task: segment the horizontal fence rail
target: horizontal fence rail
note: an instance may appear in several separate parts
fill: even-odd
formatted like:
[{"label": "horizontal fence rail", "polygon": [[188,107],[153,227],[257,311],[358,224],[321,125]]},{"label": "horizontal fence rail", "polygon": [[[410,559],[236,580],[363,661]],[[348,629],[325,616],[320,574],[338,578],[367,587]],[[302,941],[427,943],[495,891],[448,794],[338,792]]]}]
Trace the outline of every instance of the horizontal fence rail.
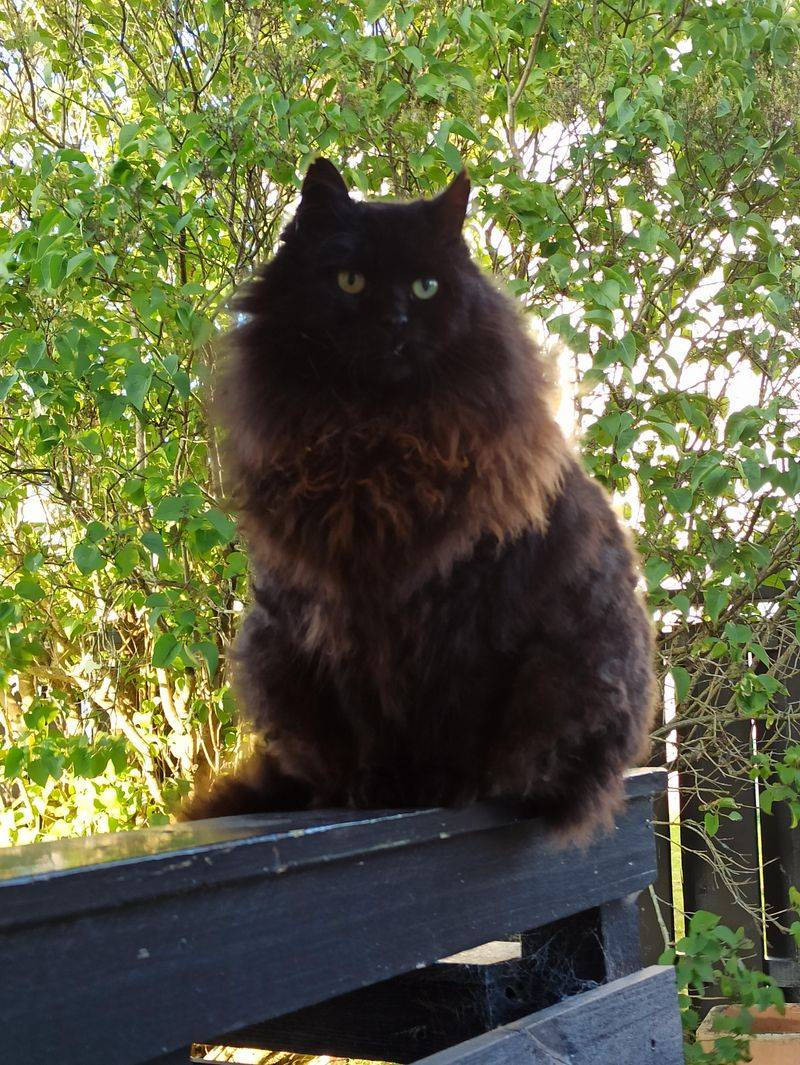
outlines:
[{"label": "horizontal fence rail", "polygon": [[468,1042],[420,1061],[419,1065],[573,1065],[670,1065],[683,1060],[681,1023],[677,1011],[665,1009],[665,1003],[675,999],[675,970],[659,967],[652,967],[580,996],[580,1000],[569,1000]]},{"label": "horizontal fence rail", "polygon": [[[629,897],[651,883],[657,871],[650,812],[652,795],[664,789],[664,771],[642,769],[627,776],[627,800],[614,830],[582,849],[558,847],[521,804],[488,803],[461,810],[437,809],[379,813],[338,812],[234,818],[10,849],[0,853],[0,1005],[6,1041],[13,1032],[15,1059],[30,1065],[134,1065],[151,1060],[179,1061],[190,1044],[301,1009],[370,984],[432,965],[439,959]],[[606,907],[608,926],[620,920],[615,909]]]}]

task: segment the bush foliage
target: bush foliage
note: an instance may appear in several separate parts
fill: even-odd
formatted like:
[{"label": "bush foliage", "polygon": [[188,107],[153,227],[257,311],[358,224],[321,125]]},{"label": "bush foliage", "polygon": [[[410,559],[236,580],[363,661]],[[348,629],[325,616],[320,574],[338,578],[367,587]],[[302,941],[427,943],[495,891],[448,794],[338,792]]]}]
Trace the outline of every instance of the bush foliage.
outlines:
[{"label": "bush foliage", "polygon": [[[134,0],[4,0],[0,9],[0,277],[0,536],[4,545],[0,599],[0,842],[15,842],[161,822],[179,790],[233,758],[239,744],[226,655],[247,591],[247,559],[221,495],[218,440],[204,413],[215,337],[224,326],[225,297],[273,247],[307,161],[322,151],[341,166],[358,194],[413,196],[434,192],[466,163],[475,181],[469,237],[480,260],[508,286],[563,353],[572,422],[590,470],[612,491],[637,535],[653,611],[660,628],[659,666],[676,705],[678,731],[684,764],[718,762],[721,775],[699,784],[707,844],[738,811],[726,781],[758,779],[767,811],[778,801],[800,816],[800,757],[793,712],[776,713],[800,637],[797,500],[800,493],[800,158],[800,10],[787,0],[656,0],[433,3],[192,1],[160,8]],[[730,747],[729,723],[759,721],[763,740],[756,751]]]},{"label": "bush foliage", "polygon": [[[568,349],[575,423],[589,468],[615,493],[638,533],[645,573],[680,711],[702,719],[709,701],[692,693],[700,659],[731,688],[730,714],[767,715],[781,683],[758,666],[797,640],[798,330],[800,164],[796,153],[800,81],[797,10],[785,3],[627,3],[337,4],[189,3],[174,11],[120,3],[9,3],[3,8],[2,221],[0,496],[5,579],[0,608],[6,810],[1,827],[7,840],[126,825],[160,816],[176,779],[215,768],[237,743],[224,659],[246,586],[246,559],[221,499],[217,440],[204,415],[204,385],[227,294],[272,247],[307,160],[323,150],[342,165],[359,193],[413,196],[437,189],[466,162],[476,182],[470,236],[481,258]],[[797,802],[794,775],[770,763],[757,767],[779,798]]]}]

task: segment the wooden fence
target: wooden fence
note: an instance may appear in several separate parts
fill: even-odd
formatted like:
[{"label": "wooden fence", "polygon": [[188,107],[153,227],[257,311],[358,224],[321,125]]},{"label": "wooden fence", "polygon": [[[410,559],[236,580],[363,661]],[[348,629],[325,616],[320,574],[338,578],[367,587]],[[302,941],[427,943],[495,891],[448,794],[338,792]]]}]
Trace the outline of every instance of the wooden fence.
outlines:
[{"label": "wooden fence", "polygon": [[486,803],[466,809],[374,813],[327,812],[228,819],[0,850],[0,1061],[39,1065],[180,1065],[205,1058],[201,1044],[243,1045],[436,1065],[558,1065],[679,1065],[683,1061],[674,969],[641,966],[637,898],[656,874],[650,800],[664,788],[664,771],[641,770],[628,775],[626,803],[614,829],[585,848],[559,848],[520,804]]},{"label": "wooden fence", "polygon": [[[653,887],[660,904],[660,920],[651,909],[643,912],[644,957],[653,962],[664,948],[664,926],[671,938],[675,937],[675,913],[687,917],[701,909],[720,915],[723,923],[735,929],[742,927],[753,946],[747,963],[753,968],[768,972],[784,990],[788,1001],[800,1001],[800,960],[797,947],[785,928],[795,917],[787,911],[790,887],[800,888],[800,830],[793,828],[786,802],[777,802],[769,813],[760,808],[758,786],[744,781],[733,789],[726,779],[726,794],[736,801],[738,820],[721,816],[711,846],[697,826],[703,824],[705,810],[701,795],[722,773],[711,757],[683,759],[679,734],[674,743],[678,755],[670,765],[671,804],[666,793],[655,800],[655,820],[658,873]],[[780,706],[775,728],[744,719],[726,726],[725,744],[734,757],[738,749],[742,765],[749,763],[753,751],[763,747],[778,755],[787,744],[800,744],[800,728],[782,719]],[[800,704],[800,674],[781,678],[789,690],[788,706]],[[720,875],[714,861],[715,853],[730,864],[730,879]],[[664,764],[665,747],[654,750],[653,764]]]}]

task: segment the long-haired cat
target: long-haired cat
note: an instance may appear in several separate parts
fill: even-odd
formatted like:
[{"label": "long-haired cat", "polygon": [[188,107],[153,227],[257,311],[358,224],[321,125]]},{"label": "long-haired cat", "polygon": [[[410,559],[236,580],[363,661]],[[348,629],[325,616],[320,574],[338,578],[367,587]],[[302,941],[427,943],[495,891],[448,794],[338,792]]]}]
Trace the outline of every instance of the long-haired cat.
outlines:
[{"label": "long-haired cat", "polygon": [[490,796],[526,797],[555,826],[574,833],[609,821],[621,795],[621,774],[644,749],[653,698],[651,629],[638,594],[634,555],[603,491],[587,478],[552,417],[542,361],[515,308],[472,261],[461,233],[470,189],[464,172],[436,199],[404,203],[355,202],[334,165],[320,158],[307,170],[298,211],[283,235],[281,248],[240,294],[234,307],[246,317],[231,337],[231,353],[220,386],[228,482],[254,566],[253,599],[235,650],[239,703],[266,744],[237,777],[223,779],[188,803],[187,818],[327,806],[388,807],[465,803]]}]

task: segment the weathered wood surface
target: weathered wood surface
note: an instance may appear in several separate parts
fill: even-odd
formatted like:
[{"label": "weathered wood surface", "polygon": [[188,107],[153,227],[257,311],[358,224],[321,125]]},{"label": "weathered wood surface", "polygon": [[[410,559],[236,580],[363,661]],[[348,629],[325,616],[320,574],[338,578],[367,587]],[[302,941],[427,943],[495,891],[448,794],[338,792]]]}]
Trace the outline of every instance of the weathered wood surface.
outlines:
[{"label": "weathered wood surface", "polygon": [[[793,918],[788,911],[789,889],[800,884],[800,834],[792,824],[792,813],[786,802],[775,802],[771,814],[761,811],[761,828],[763,863],[764,902],[768,913],[779,918],[784,929],[791,924]],[[783,989],[788,1001],[800,1002],[800,962],[797,945],[790,933],[768,922],[766,928],[768,955],[765,969]],[[792,707],[795,711],[800,704],[800,654],[784,667],[785,674],[781,676],[788,690],[788,696],[777,702],[775,719],[766,734],[775,757],[781,757],[787,747],[800,744],[800,723],[786,712]]]},{"label": "weathered wood surface", "polygon": [[[655,842],[657,863],[657,874],[652,886],[655,900],[651,896],[650,891],[642,892],[639,897],[641,941],[641,960],[644,965],[656,964],[665,949],[664,927],[670,940],[674,941],[673,885],[672,880],[672,851],[670,837],[670,821],[668,793],[666,789],[654,797],[653,805]],[[664,739],[659,739],[652,744],[650,762],[652,766],[667,766],[671,753]]]},{"label": "weathered wood surface", "polygon": [[457,955],[425,969],[404,974],[219,1038],[223,1045],[281,1049],[310,1054],[322,1054],[409,1063],[550,1006],[568,997],[641,969],[637,898],[634,894],[580,914],[572,915],[523,934],[520,942],[495,942]]},{"label": "weathered wood surface", "polygon": [[520,943],[500,941],[459,954],[420,971],[414,971],[220,1037],[213,1041],[222,1045],[258,1048],[278,1048],[293,1052],[406,1063],[478,1035],[552,1004],[559,999],[552,997],[549,982],[541,982],[539,967],[532,961],[521,957]]},{"label": "weathered wood surface", "polygon": [[[0,1046],[13,1035],[15,1056],[29,1065],[133,1065],[212,1037],[435,962],[437,958],[622,897],[647,886],[655,872],[652,832],[648,820],[651,794],[663,787],[663,772],[638,770],[628,778],[628,801],[614,831],[583,850],[557,849],[520,804],[483,804],[460,811],[427,810],[356,815],[346,812],[238,818],[81,840],[0,851],[0,1013],[5,1021]],[[42,1003],[47,1003],[47,1023],[42,1023]]]},{"label": "weathered wood surface", "polygon": [[[747,767],[752,759],[754,722],[746,718],[725,722],[725,713],[734,694],[729,686],[724,685],[710,697],[712,707],[720,712],[723,720],[710,750],[697,743],[703,726],[689,726],[679,732],[676,764],[679,776],[683,894],[687,919],[697,911],[708,911],[720,916],[722,924],[735,929],[741,927],[753,945],[747,963],[760,971],[764,966],[764,931],[760,917],[762,904],[759,871],[760,861],[755,784],[736,767]],[[702,826],[708,802],[716,794],[723,795],[737,803],[739,821],[722,816],[713,840],[708,839]],[[715,854],[729,854],[732,859],[729,872],[737,884],[734,891],[717,872]],[[703,1017],[719,993],[719,987],[707,989],[708,997],[694,1000],[694,1005]],[[694,681],[694,693],[702,697],[712,685],[712,677],[701,673]],[[755,722],[757,743],[764,727],[764,721]]]},{"label": "weathered wood surface", "polygon": [[422,1060],[417,1065],[681,1065],[683,1058],[681,1027],[676,994],[674,969],[652,967],[575,997],[534,1015]]},{"label": "weathered wood surface", "polygon": [[641,969],[637,898],[634,894],[524,933],[520,942],[496,942],[453,956],[425,969],[405,974],[218,1038],[223,1045],[281,1049],[308,1054],[322,1054],[409,1063],[550,1006],[568,997]]},{"label": "weathered wood surface", "polygon": [[566,996],[590,989],[595,985],[627,975],[641,967],[641,951],[637,894],[633,893],[627,897],[610,901],[598,907],[526,931],[522,937],[522,954],[532,959],[538,974],[538,982],[544,993],[552,995],[548,1005]]}]

